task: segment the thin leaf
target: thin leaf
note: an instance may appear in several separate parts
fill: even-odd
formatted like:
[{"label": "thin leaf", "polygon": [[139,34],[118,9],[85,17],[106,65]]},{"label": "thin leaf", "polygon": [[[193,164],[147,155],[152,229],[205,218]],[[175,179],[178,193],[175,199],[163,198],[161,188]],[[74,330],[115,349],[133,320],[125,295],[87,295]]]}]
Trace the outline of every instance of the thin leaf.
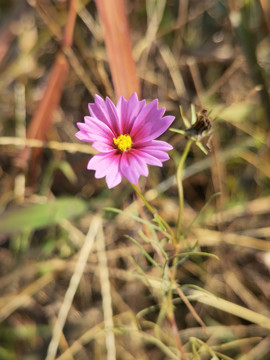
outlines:
[{"label": "thin leaf", "polygon": [[210,203],[213,199],[221,194],[222,193],[218,192],[216,193],[211,196],[210,197],[199,212],[198,213],[191,222],[186,229],[184,233],[184,237],[187,234],[193,225],[199,218],[202,214],[206,208]]},{"label": "thin leaf", "polygon": [[203,144],[199,141],[196,141],[196,144],[205,155],[209,154],[208,153],[207,149],[205,148]]},{"label": "thin leaf", "polygon": [[196,123],[197,119],[197,116],[195,107],[192,103],[191,105],[191,123],[192,125]]},{"label": "thin leaf", "polygon": [[[219,260],[219,258],[215,255],[211,253],[203,252],[194,252],[190,251],[192,252],[186,252],[179,254],[176,255],[168,259],[171,260],[175,258],[189,257],[194,256],[204,256],[213,258],[217,260]],[[177,265],[176,263],[175,265]]]},{"label": "thin leaf", "polygon": [[160,267],[157,263],[145,250],[138,241],[131,237],[132,236],[126,235],[126,237],[130,240],[139,248],[141,252],[147,259],[152,265],[159,268]]},{"label": "thin leaf", "polygon": [[182,106],[180,104],[179,108],[180,110],[180,114],[186,128],[190,128],[191,126],[190,122],[184,115]]},{"label": "thin leaf", "polygon": [[155,225],[151,222],[140,218],[141,217],[136,216],[119,209],[109,207],[105,207],[104,209],[105,211],[109,211],[127,216],[135,220],[140,223],[144,224],[150,228],[150,230],[153,229],[157,231],[160,231],[165,237],[170,239],[170,234],[169,234],[161,228]]},{"label": "thin leaf", "polygon": [[216,296],[207,294],[205,292],[197,291],[193,291],[192,294],[198,302],[205,304],[234,315],[251,322],[259,325],[265,328],[270,329],[270,318],[266,316],[254,311],[249,309]]},{"label": "thin leaf", "polygon": [[182,286],[181,284],[181,289],[185,288],[189,288],[197,290],[202,292],[211,296],[215,296],[212,293],[197,285],[191,284],[183,284]]},{"label": "thin leaf", "polygon": [[170,131],[178,133],[184,135],[186,135],[186,131],[184,130],[173,128],[169,128]]},{"label": "thin leaf", "polygon": [[9,234],[23,231],[27,229],[35,229],[58,223],[64,219],[69,219],[77,216],[83,213],[87,210],[87,203],[80,199],[68,198],[61,198],[42,204],[34,204],[26,207],[9,210],[2,215],[0,221],[0,233],[5,234]]}]

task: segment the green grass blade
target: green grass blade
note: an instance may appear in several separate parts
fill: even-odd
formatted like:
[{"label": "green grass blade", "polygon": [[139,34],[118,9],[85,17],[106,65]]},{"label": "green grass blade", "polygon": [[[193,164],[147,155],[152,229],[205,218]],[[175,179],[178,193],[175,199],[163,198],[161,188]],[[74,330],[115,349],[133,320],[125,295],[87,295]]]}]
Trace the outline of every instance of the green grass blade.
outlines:
[{"label": "green grass blade", "polygon": [[157,263],[145,250],[138,241],[131,237],[132,236],[126,235],[126,237],[130,240],[139,248],[141,252],[152,265],[158,268],[160,268],[160,267]]},{"label": "green grass blade", "polygon": [[81,199],[67,198],[62,198],[46,202],[43,204],[33,204],[26,207],[22,207],[6,211],[0,218],[0,233],[5,234],[10,234],[20,232],[29,229],[35,229],[59,223],[62,219],[70,219],[80,215],[87,210],[87,203]]}]

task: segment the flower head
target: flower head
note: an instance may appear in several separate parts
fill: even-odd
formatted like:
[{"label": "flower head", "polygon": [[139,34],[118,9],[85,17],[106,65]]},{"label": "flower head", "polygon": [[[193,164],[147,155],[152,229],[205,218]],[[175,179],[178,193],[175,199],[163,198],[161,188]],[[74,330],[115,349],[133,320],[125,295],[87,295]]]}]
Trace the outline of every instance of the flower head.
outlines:
[{"label": "flower head", "polygon": [[95,102],[89,104],[89,108],[90,116],[85,116],[84,123],[76,123],[80,131],[76,133],[76,137],[83,141],[92,142],[92,147],[100,152],[91,158],[86,168],[90,170],[95,170],[95,177],[98,178],[106,177],[106,181],[109,188],[112,188],[119,184],[125,176],[132,184],[137,184],[140,176],[148,176],[148,169],[147,165],[162,166],[162,163],[170,158],[167,153],[173,147],[166,142],[154,139],[164,133],[174,120],[174,116],[164,116],[165,108],[159,109],[157,99],[145,106],[145,100],[139,101],[135,92],[127,101],[122,95],[118,101],[116,107],[108,97],[104,100],[99,96],[95,94]]}]

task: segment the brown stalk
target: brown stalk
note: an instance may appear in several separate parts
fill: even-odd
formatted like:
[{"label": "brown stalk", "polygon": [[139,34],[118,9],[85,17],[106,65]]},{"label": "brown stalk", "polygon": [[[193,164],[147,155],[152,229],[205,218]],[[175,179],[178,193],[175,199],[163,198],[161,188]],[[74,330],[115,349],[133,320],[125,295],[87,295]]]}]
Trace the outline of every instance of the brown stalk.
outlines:
[{"label": "brown stalk", "polygon": [[182,345],[181,340],[179,335],[179,331],[176,324],[175,319],[174,313],[172,312],[168,318],[168,320],[172,329],[173,334],[176,341],[176,344],[178,349],[181,356],[180,360],[186,360],[186,358]]},{"label": "brown stalk", "polygon": [[63,47],[71,47],[73,42],[73,36],[76,19],[76,14],[77,14],[76,10],[78,5],[78,0],[70,0],[70,5],[68,15],[67,23],[65,27],[64,32],[62,43]]},{"label": "brown stalk", "polygon": [[[59,104],[63,88],[69,68],[69,65],[65,57],[62,53],[59,53],[56,58],[54,65],[51,71],[51,75],[43,97],[33,117],[27,130],[27,139],[35,139],[43,141],[47,139],[48,134],[52,127],[53,114]],[[32,151],[31,165],[32,181],[35,176],[37,168],[37,161],[42,152],[43,148],[37,148]],[[21,153],[19,157],[18,164],[21,168],[25,168],[30,156],[30,148],[26,147]]]},{"label": "brown stalk", "polygon": [[10,30],[9,28],[5,28],[1,30],[0,37],[0,63],[1,63],[7,52],[14,37],[14,35]]},{"label": "brown stalk", "polygon": [[[30,124],[27,130],[27,139],[35,139],[43,141],[47,140],[48,135],[52,127],[53,121],[53,115],[59,104],[64,86],[69,70],[69,64],[65,56],[61,50],[57,55],[42,99],[35,113],[30,122]],[[72,42],[76,16],[76,7],[79,0],[71,0],[69,10],[67,22],[64,30],[62,42],[63,48],[68,48],[71,46]],[[42,152],[43,148],[36,148],[32,153],[30,174],[31,172],[32,183],[36,176],[37,170],[38,160]],[[30,157],[30,148],[26,147],[19,156],[18,161],[18,167],[25,169]]]},{"label": "brown stalk", "polygon": [[117,98],[122,95],[128,99],[135,90],[140,98],[140,88],[139,79],[136,73],[136,65],[132,55],[132,47],[128,23],[124,4],[124,0],[110,1],[112,0],[96,0],[97,7],[101,20],[104,31],[105,41],[108,57],[111,72],[116,95]]},{"label": "brown stalk", "polygon": [[268,0],[260,0],[260,3],[263,10],[263,15],[264,13],[265,21],[269,32],[270,30],[270,4]]}]

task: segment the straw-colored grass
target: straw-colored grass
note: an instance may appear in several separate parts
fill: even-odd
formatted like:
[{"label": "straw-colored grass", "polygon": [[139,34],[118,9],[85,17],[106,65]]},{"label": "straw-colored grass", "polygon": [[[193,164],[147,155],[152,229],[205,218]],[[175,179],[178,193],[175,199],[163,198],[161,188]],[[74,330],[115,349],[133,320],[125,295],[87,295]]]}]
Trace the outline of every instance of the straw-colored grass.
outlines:
[{"label": "straw-colored grass", "polygon": [[[270,356],[270,290],[269,283],[270,261],[270,234],[269,67],[270,8],[267,1],[162,0],[130,1],[117,1],[117,6],[108,0],[84,1],[40,1],[2,2],[0,14],[0,212],[0,359],[10,360],[21,359],[94,359],[122,360],[174,359],[191,360],[203,359],[269,360]],[[76,126],[88,112],[87,105],[98,94],[116,99],[120,93],[127,97],[135,90],[148,101],[158,98],[160,106],[166,106],[167,112],[177,117],[172,127],[181,132],[169,131],[161,137],[175,146],[170,159],[161,170],[150,166],[149,177],[139,180],[145,202],[140,201],[129,184],[124,181],[113,190],[108,190],[103,179],[95,179],[93,173],[86,170],[88,159],[97,152],[88,144],[82,144],[75,138]],[[191,119],[190,102],[199,108],[206,107],[212,119],[211,151],[206,155],[199,150],[208,148],[208,138],[194,144],[181,135],[185,127],[180,115],[180,104],[187,119]],[[183,206],[182,221],[177,223],[179,205]],[[184,202],[177,198],[177,189],[184,192]],[[177,164],[183,163],[176,178]],[[185,151],[187,143],[192,146],[190,152]]]}]

